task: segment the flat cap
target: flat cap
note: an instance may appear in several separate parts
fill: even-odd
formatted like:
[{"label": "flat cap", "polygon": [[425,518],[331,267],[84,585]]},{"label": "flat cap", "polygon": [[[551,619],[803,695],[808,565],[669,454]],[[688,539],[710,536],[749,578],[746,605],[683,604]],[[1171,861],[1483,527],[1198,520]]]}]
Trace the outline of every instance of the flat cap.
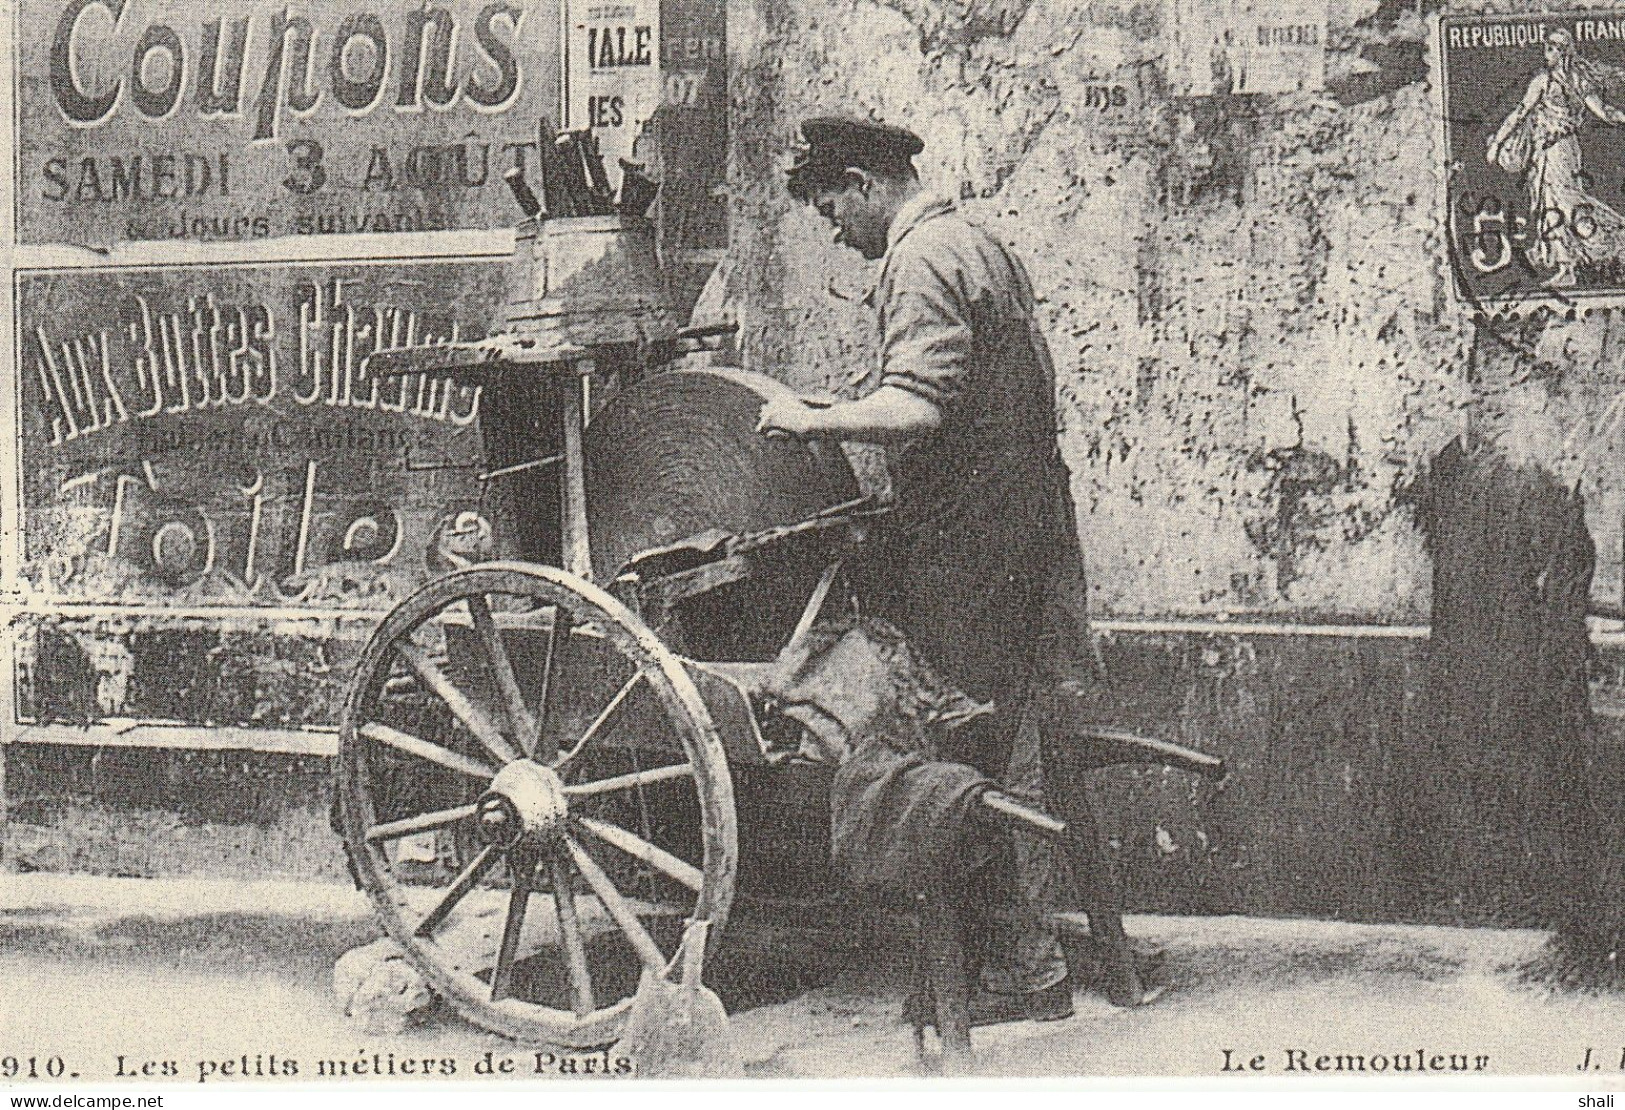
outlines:
[{"label": "flat cap", "polygon": [[880,169],[904,166],[924,149],[924,141],[912,131],[871,120],[844,116],[808,118],[800,124],[800,140],[788,172],[793,189],[797,181],[821,175],[838,174],[848,167]]}]

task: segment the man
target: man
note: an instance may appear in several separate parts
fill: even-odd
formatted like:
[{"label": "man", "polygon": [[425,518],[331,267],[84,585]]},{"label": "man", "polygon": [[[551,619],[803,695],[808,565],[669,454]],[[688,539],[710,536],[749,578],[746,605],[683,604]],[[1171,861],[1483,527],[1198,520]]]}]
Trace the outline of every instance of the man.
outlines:
[{"label": "man", "polygon": [[[1069,572],[1081,582],[1081,561],[1067,471],[1057,449],[1053,366],[1036,322],[1028,275],[1006,247],[922,188],[912,160],[925,146],[912,132],[867,121],[822,117],[802,123],[803,148],[789,174],[789,191],[835,226],[835,240],[882,264],[875,296],[880,342],[880,384],[858,400],[820,407],[791,397],[764,405],[758,426],[765,431],[887,446],[896,507],[857,576],[865,607],[900,627],[920,654],[969,695],[995,704],[995,713],[956,733],[954,758],[1002,779],[1007,788],[1039,801],[1042,781],[1036,704],[1046,597]],[[1025,1018],[1055,1019],[1073,1012],[1065,962],[1038,905],[1049,867],[1046,847],[1021,837],[1015,845],[1017,888],[998,900],[972,1013],[977,1024]]]}]

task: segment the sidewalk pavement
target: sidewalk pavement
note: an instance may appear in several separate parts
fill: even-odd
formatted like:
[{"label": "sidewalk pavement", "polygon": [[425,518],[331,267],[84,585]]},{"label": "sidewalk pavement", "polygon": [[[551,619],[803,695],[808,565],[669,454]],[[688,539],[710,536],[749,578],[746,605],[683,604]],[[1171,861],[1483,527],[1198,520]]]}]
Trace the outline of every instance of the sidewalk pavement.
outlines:
[{"label": "sidewalk pavement", "polygon": [[[11,1051],[60,1056],[85,1079],[116,1079],[145,1063],[171,1062],[183,1081],[225,1060],[251,1080],[270,1066],[345,1058],[383,1069],[405,1060],[456,1058],[467,1067],[486,1053],[527,1055],[531,1052],[442,1012],[396,1037],[367,1036],[340,1014],[328,984],[334,958],[378,934],[366,898],[346,887],[309,883],[126,879],[32,873],[0,875],[0,1017]],[[1486,1075],[1574,1075],[1587,1045],[1618,1063],[1625,997],[1549,992],[1520,982],[1519,967],[1539,954],[1546,936],[1536,931],[1344,924],[1319,921],[1129,916],[1129,932],[1165,949],[1167,992],[1150,1007],[1120,1011],[1089,992],[1079,992],[1077,1016],[1054,1024],[1021,1023],[976,1032],[979,1070],[994,1075],[1221,1075],[1225,1061],[1264,1055],[1269,1074],[1283,1074],[1294,1048],[1320,1054],[1467,1053],[1489,1057]],[[912,1037],[898,1019],[905,978],[890,958],[847,962],[832,984],[733,1015],[750,1074],[765,1077],[914,1075]]]}]

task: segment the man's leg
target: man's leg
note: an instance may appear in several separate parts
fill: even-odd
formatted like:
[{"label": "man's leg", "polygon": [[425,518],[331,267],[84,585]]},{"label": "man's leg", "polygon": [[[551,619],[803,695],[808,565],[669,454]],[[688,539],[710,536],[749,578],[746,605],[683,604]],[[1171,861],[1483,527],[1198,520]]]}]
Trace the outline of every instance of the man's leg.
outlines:
[{"label": "man's leg", "polygon": [[[989,902],[979,986],[992,995],[1030,995],[1057,987],[1067,979],[1067,967],[1059,940],[1047,914],[1055,905],[1057,874],[1054,844],[1035,831],[1023,828],[1011,832],[1007,851],[993,870],[988,890]],[[1021,801],[1041,807],[1043,803],[1043,777],[1036,714],[1024,711],[1014,736],[1002,787]],[[1061,1017],[1071,1013],[1070,998],[1062,1009],[1059,996],[1044,1016]]]}]

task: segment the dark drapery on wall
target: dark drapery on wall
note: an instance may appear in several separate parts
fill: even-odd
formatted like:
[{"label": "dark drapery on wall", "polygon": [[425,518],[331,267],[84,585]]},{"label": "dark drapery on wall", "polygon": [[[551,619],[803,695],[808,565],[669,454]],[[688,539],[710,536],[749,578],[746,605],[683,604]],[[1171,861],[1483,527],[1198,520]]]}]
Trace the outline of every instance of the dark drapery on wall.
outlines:
[{"label": "dark drapery on wall", "polygon": [[1442,451],[1418,491],[1418,516],[1433,558],[1432,626],[1425,686],[1427,728],[1411,751],[1415,763],[1405,776],[1414,793],[1400,841],[1411,866],[1404,868],[1417,907],[1445,920],[1463,911],[1511,924],[1551,925],[1571,893],[1566,860],[1588,789],[1583,770],[1589,736],[1587,602],[1596,557],[1579,493],[1541,467],[1512,461],[1494,448],[1455,440]]}]

